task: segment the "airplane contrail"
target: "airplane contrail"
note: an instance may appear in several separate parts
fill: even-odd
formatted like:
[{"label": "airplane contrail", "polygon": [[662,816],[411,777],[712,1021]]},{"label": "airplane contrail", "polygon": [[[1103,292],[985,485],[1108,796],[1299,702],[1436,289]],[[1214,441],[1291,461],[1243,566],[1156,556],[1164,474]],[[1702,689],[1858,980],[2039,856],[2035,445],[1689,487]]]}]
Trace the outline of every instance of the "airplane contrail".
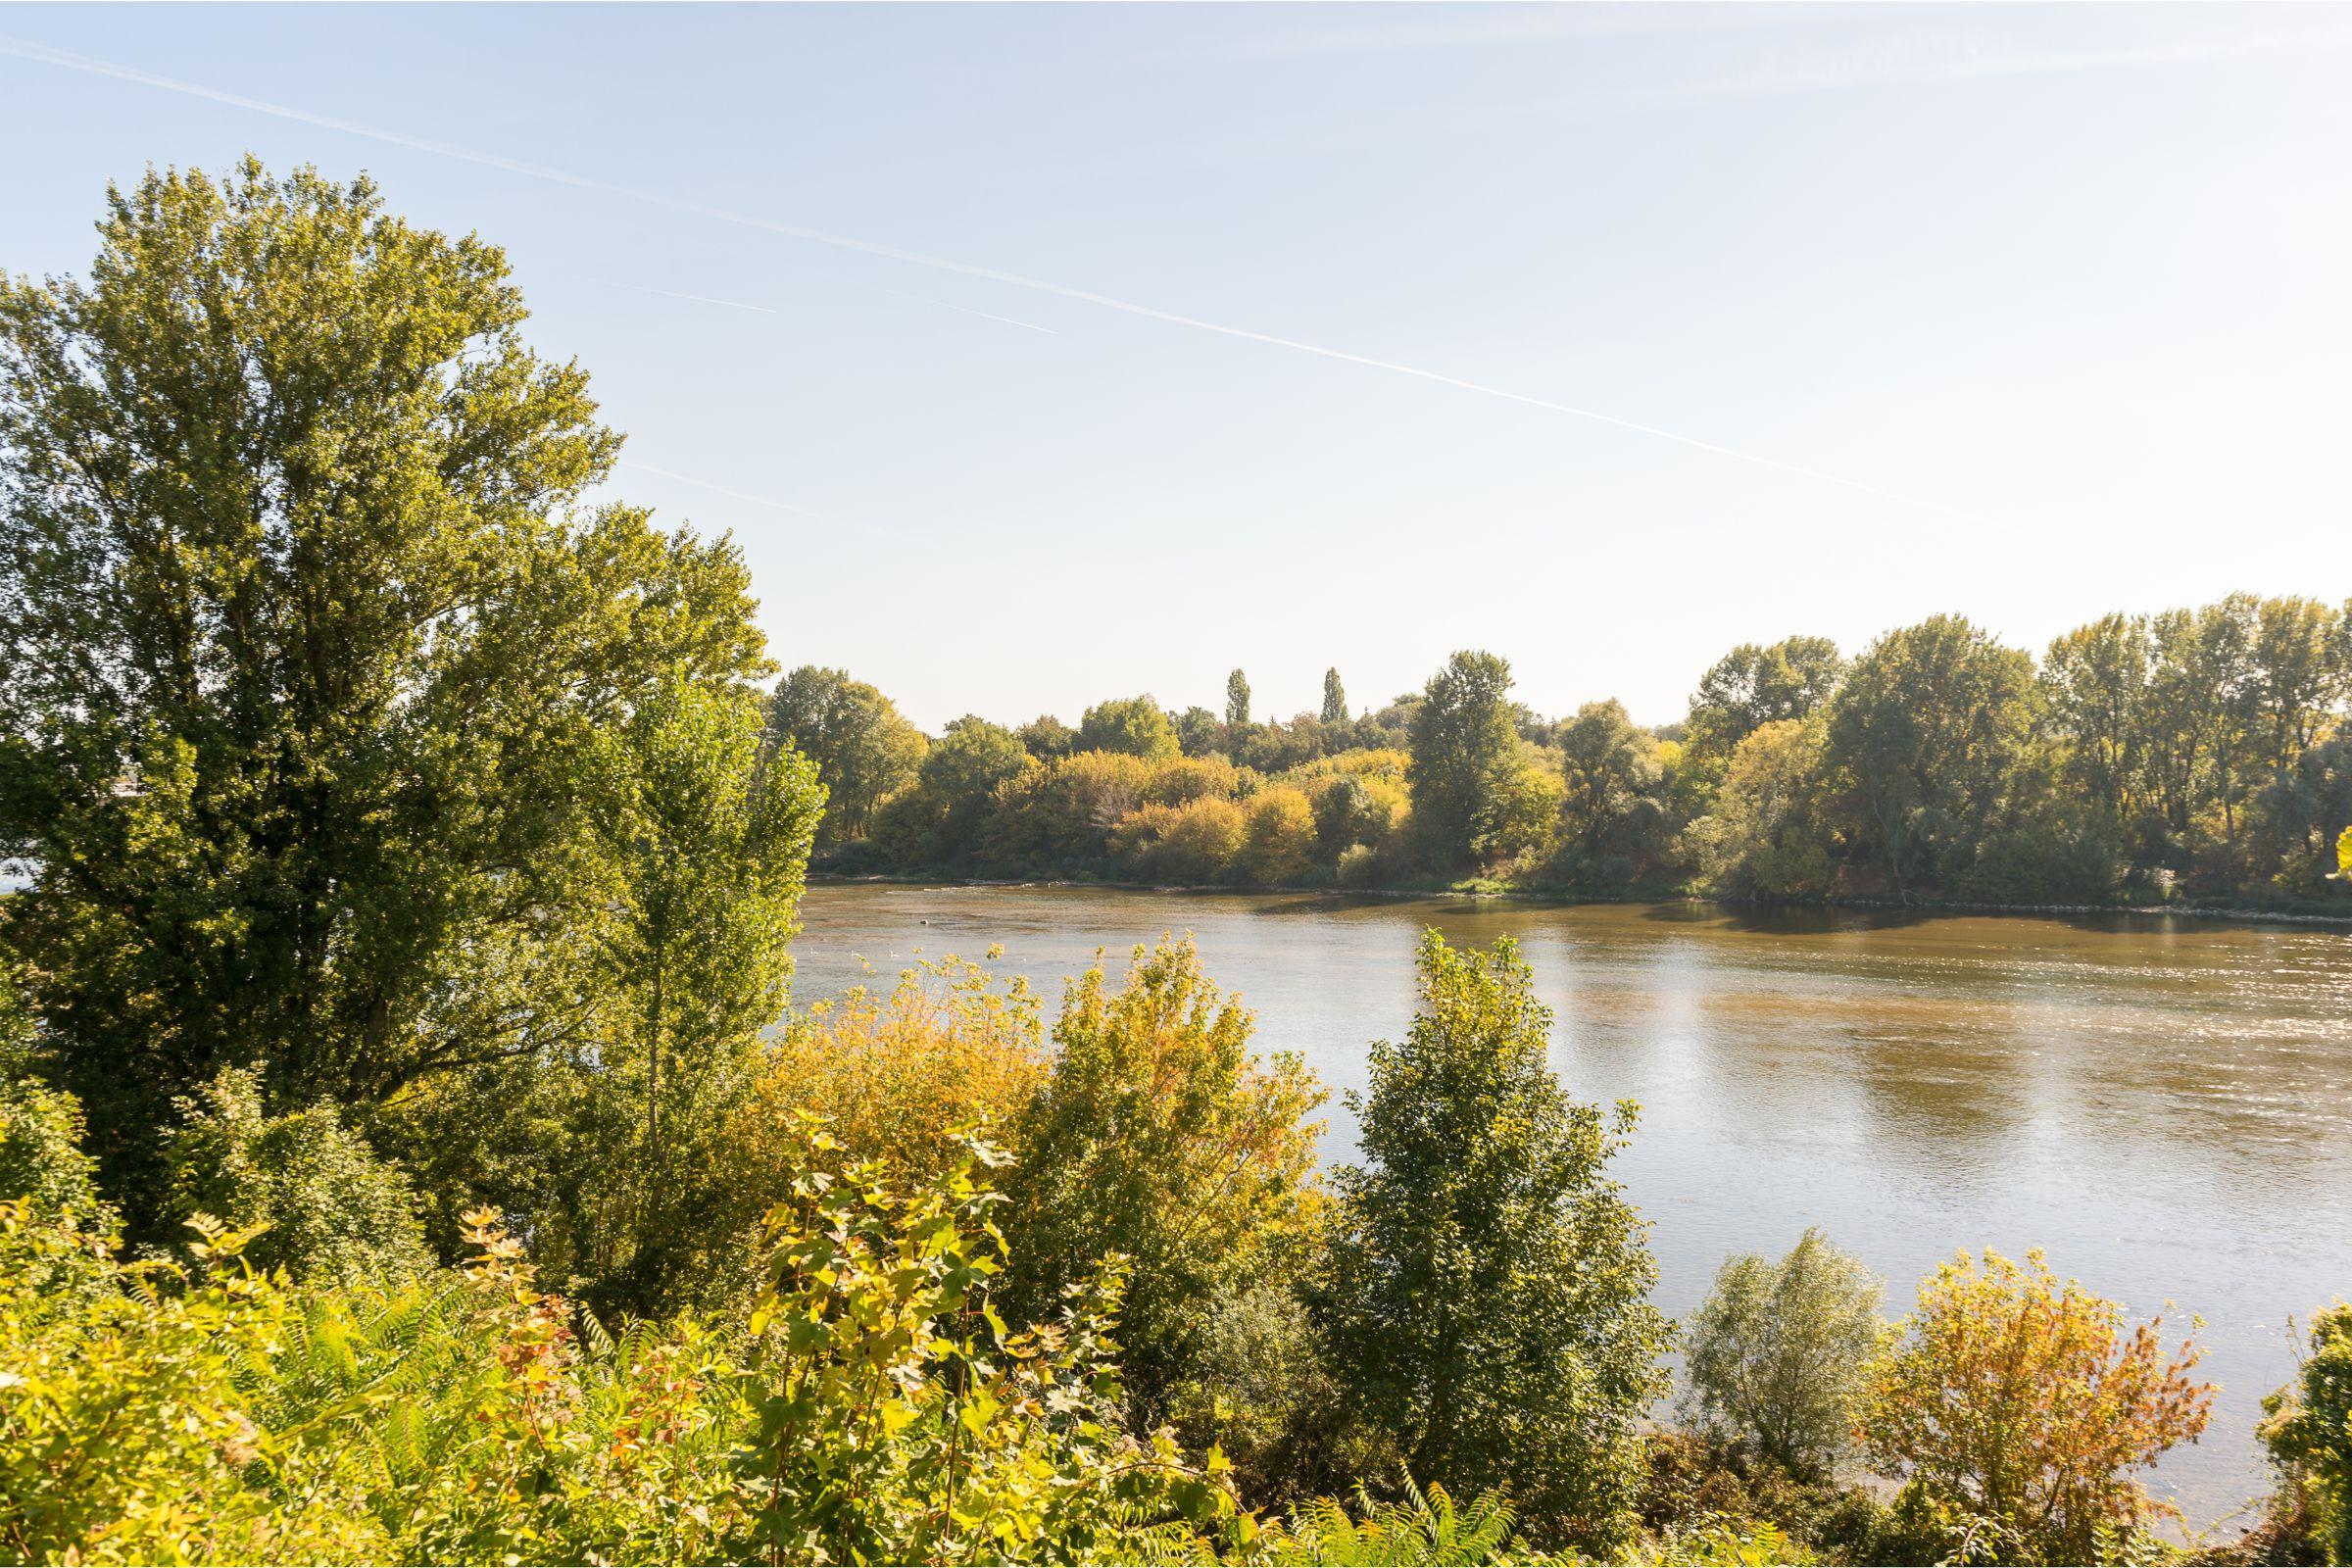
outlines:
[{"label": "airplane contrail", "polygon": [[614,286],[634,291],[677,300],[723,307],[748,312],[772,315],[779,314],[771,307],[620,281],[616,281]]},{"label": "airplane contrail", "polygon": [[735,489],[673,470],[629,460],[621,460],[618,466],[703,489],[736,500],[864,532],[901,544],[910,543],[906,535],[879,525],[838,516],[797,505]]},{"label": "airplane contrail", "polygon": [[1527,394],[1422,368],[1189,316],[1060,283],[801,225],[605,180],[547,166],[249,97],[50,47],[0,37],[0,53],[78,72],[140,84],[583,190],[597,192],[713,220],[778,234],[815,244],[985,280],[1087,304],[1135,317],[1379,370],[1640,433],[1718,456],[1984,525],[1987,521],[1935,501],[1597,411]]},{"label": "airplane contrail", "polygon": [[[857,287],[1051,335],[1059,335],[1056,329],[938,299],[886,287],[862,279],[839,279]],[[779,314],[774,308],[755,304],[615,280],[612,280],[615,286],[638,292],[674,299],[771,315]]]}]

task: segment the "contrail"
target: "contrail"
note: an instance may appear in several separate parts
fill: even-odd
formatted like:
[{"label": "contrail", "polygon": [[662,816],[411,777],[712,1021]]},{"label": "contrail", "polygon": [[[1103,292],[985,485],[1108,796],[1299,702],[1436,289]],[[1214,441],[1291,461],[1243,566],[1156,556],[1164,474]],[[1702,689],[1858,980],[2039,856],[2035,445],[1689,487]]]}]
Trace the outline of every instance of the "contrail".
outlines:
[{"label": "contrail", "polygon": [[704,304],[761,314],[779,314],[772,308],[759,305],[626,282],[616,281],[614,286],[634,291],[677,300]]},{"label": "contrail", "polygon": [[[950,302],[887,287],[862,280],[843,278],[838,280],[857,287],[1051,335],[1059,335],[1056,329]],[[779,314],[772,307],[613,280],[613,286],[662,297],[771,315]]]},{"label": "contrail", "polygon": [[926,304],[1049,335],[1060,335],[1057,329],[1008,317],[994,314],[952,302],[891,288],[858,279],[844,279],[858,286],[900,298]]},{"label": "contrail", "polygon": [[0,37],[0,52],[95,75],[137,83],[571,187],[614,196],[716,221],[771,232],[820,245],[990,281],[1088,304],[1131,316],[1384,371],[1632,431],[1726,458],[1984,525],[1984,521],[1937,502],[1592,410],[1529,395],[1421,368],[1197,318],[1055,282],[781,221],[522,161],[248,97],[45,46]]},{"label": "contrail", "polygon": [[910,543],[906,535],[878,525],[837,516],[810,509],[735,489],[672,470],[624,459],[617,466],[707,490],[739,501],[764,507],[838,526],[851,528],[901,544]]}]

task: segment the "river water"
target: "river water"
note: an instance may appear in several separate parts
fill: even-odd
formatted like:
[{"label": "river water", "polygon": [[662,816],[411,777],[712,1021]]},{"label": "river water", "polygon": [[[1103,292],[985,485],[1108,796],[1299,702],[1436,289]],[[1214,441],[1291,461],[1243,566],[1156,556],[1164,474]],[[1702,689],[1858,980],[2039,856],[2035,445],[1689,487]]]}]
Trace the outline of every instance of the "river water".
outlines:
[{"label": "river water", "polygon": [[[824,884],[807,896],[795,990],[802,1003],[864,982],[886,984],[915,956],[975,958],[1002,943],[999,972],[1027,974],[1050,1001],[1105,947],[1115,969],[1135,943],[1191,930],[1209,973],[1254,1009],[1260,1049],[1298,1051],[1336,1092],[1364,1088],[1367,1044],[1402,1035],[1412,1013],[1412,948],[1425,924],[1459,944],[1516,937],[1556,1018],[1552,1062],[1564,1086],[1581,1100],[1641,1102],[1641,1125],[1614,1168],[1651,1223],[1661,1307],[1680,1316],[1696,1304],[1727,1252],[1782,1252],[1812,1223],[1886,1278],[1889,1313],[1907,1308],[1919,1278],[1958,1248],[2045,1249],[2052,1268],[2169,1325],[2203,1316],[2204,1375],[2223,1386],[2205,1440],[2169,1457],[2157,1475],[2198,1527],[2216,1522],[2268,1484],[2253,1431],[2262,1398],[2294,1369],[2288,1321],[2352,1289],[2352,934],[2339,927],[2236,924],[2163,916],[1906,918],[1841,911],[1758,915],[1699,906],[1558,907],[1468,901]],[[1335,1092],[1325,1157],[1350,1157],[1355,1122]]]}]

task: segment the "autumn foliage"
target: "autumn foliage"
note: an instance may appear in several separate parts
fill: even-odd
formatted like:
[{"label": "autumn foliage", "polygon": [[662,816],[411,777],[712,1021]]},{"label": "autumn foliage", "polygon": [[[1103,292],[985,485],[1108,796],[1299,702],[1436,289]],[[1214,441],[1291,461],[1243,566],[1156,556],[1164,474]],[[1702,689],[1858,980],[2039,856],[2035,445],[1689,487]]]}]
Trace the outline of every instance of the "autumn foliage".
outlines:
[{"label": "autumn foliage", "polygon": [[2179,1443],[2197,1439],[2209,1419],[2216,1388],[2191,1377],[2201,1353],[2192,1339],[2168,1354],[2160,1341],[2161,1317],[2124,1331],[2122,1307],[2051,1273],[2037,1250],[2020,1264],[1987,1250],[1981,1263],[1963,1252],[1924,1282],[1903,1342],[1882,1362],[1865,1397],[1864,1446],[1876,1468],[1908,1478],[1905,1502],[1951,1536],[1960,1560],[2084,1562],[2109,1559],[2116,1540],[2140,1535],[2171,1509],[2145,1493],[2133,1476]]}]

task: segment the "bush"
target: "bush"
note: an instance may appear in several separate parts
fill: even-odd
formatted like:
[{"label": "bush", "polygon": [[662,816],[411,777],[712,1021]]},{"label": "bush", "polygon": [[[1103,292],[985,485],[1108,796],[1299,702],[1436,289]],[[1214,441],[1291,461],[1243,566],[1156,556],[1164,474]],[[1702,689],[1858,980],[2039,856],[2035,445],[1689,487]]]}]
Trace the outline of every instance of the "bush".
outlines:
[{"label": "bush", "polygon": [[747,1229],[761,1208],[781,1196],[770,1185],[787,1158],[799,1112],[817,1114],[852,1160],[888,1162],[907,1181],[933,1177],[961,1155],[960,1128],[980,1125],[1000,1137],[1043,1084],[1047,1068],[1039,998],[1024,978],[1000,985],[987,969],[950,956],[904,969],[887,997],[861,987],[794,1017],[768,1048],[756,1082],[737,1108],[722,1146],[734,1151],[732,1183],[750,1195],[741,1222]]},{"label": "bush", "polygon": [[1227,1287],[1203,1306],[1204,1325],[1194,1374],[1177,1392],[1171,1414],[1188,1447],[1217,1446],[1234,1464],[1237,1484],[1255,1503],[1277,1505],[1348,1482],[1356,1472],[1339,1450],[1338,1389],[1332,1378],[1322,1338],[1287,1280],[1257,1277]]},{"label": "bush", "polygon": [[209,1214],[254,1236],[244,1255],[258,1267],[285,1269],[296,1278],[349,1283],[413,1276],[429,1264],[413,1186],[404,1171],[380,1158],[327,1102],[275,1118],[265,1114],[258,1076],[249,1069],[225,1069],[197,1094],[177,1101],[183,1122],[167,1135],[167,1157],[172,1205],[182,1215]]},{"label": "bush", "polygon": [[1143,790],[1147,803],[1169,807],[1181,807],[1205,798],[1231,799],[1240,787],[1240,771],[1229,761],[1219,757],[1182,758],[1161,763],[1153,772]]},{"label": "bush", "polygon": [[1247,814],[1243,807],[1219,797],[1203,796],[1180,806],[1147,805],[1125,818],[1113,834],[1112,847],[1133,874],[1169,883],[1198,886],[1222,880],[1233,870],[1246,840]]},{"label": "bush", "polygon": [[1304,794],[1291,787],[1278,785],[1261,790],[1250,803],[1241,860],[1245,873],[1255,883],[1271,886],[1296,881],[1311,865],[1318,838],[1313,810]]},{"label": "bush", "polygon": [[1320,1226],[1323,1205],[1313,1152],[1322,1124],[1305,1120],[1325,1098],[1313,1075],[1292,1054],[1261,1063],[1249,1050],[1252,1018],[1206,978],[1190,938],[1136,951],[1122,989],[1111,990],[1100,963],[1072,986],[1053,1034],[1057,1052],[1040,1090],[1006,1129],[1018,1154],[1000,1220],[1016,1257],[1004,1296],[1016,1312],[1042,1313],[1112,1250],[1135,1260],[1122,1339],[1138,1410],[1150,1421],[1170,1407],[1179,1387],[1199,1375],[1203,1351],[1203,1303],[1263,1278],[1283,1279],[1296,1270]]},{"label": "bush", "polygon": [[1433,930],[1423,936],[1418,962],[1420,1008],[1404,1043],[1373,1046],[1370,1096],[1361,1102],[1364,1166],[1339,1170],[1343,1216],[1321,1307],[1343,1389],[1354,1413],[1393,1442],[1410,1474],[1444,1475],[1459,1486],[1503,1490],[1522,1504],[1536,1540],[1610,1550],[1630,1540],[1643,1466],[1638,1422],[1661,1390],[1670,1326],[1644,1299],[1655,1276],[1639,1216],[1604,1169],[1634,1116],[1629,1103],[1611,1120],[1563,1095],[1546,1065],[1550,1012],[1536,1000],[1532,974],[1508,940],[1486,952],[1456,953]]},{"label": "bush", "polygon": [[2037,1251],[2020,1265],[1987,1251],[1981,1266],[1965,1252],[1924,1283],[1903,1339],[1876,1368],[1864,1400],[1862,1424],[1867,1457],[1884,1473],[1907,1478],[1896,1512],[1912,1519],[1918,1535],[1941,1534],[1948,1547],[1984,1562],[2089,1562],[2147,1540],[2152,1522],[2176,1511],[2146,1494],[2132,1474],[2204,1430],[2216,1390],[2189,1377],[2201,1353],[2191,1341],[2170,1357],[2160,1348],[2160,1318],[2120,1339],[2121,1307],[2051,1275]]},{"label": "bush", "polygon": [[2279,1494],[2274,1508],[2280,1531],[2296,1548],[2318,1552],[2318,1560],[2352,1564],[2352,1306],[2339,1302],[2315,1314],[2297,1379],[2266,1398],[2260,1435],[2279,1475]]},{"label": "bush", "polygon": [[1740,1254],[1726,1261],[1688,1332],[1688,1364],[1690,1403],[1702,1426],[1719,1439],[1745,1444],[1757,1454],[1799,1477],[1826,1477],[1851,1446],[1853,1417],[1869,1364],[1884,1336],[1878,1312],[1883,1288],[1855,1259],[1835,1250],[1818,1230],[1809,1229],[1777,1264],[1755,1254]]},{"label": "bush", "polygon": [[[253,1271],[240,1253],[251,1234],[205,1229],[187,1265],[132,1261],[15,1200],[0,1203],[0,1547],[11,1560],[303,1562],[1053,1561],[1194,1558],[1250,1536],[1219,1459],[1187,1464],[1164,1433],[1140,1442],[1123,1434],[1110,1340],[1119,1267],[1093,1274],[1048,1320],[1016,1331],[988,1301],[1004,1256],[985,1215],[996,1200],[975,1178],[1001,1157],[976,1142],[939,1179],[901,1186],[883,1166],[846,1164],[822,1133],[808,1133],[789,1160],[786,1198],[764,1221],[759,1294],[721,1318],[634,1325],[617,1339],[538,1285],[520,1248],[485,1210],[467,1216],[468,1266],[389,1286],[298,1286]],[[65,1267],[83,1271],[81,1290],[42,1289]]]}]

